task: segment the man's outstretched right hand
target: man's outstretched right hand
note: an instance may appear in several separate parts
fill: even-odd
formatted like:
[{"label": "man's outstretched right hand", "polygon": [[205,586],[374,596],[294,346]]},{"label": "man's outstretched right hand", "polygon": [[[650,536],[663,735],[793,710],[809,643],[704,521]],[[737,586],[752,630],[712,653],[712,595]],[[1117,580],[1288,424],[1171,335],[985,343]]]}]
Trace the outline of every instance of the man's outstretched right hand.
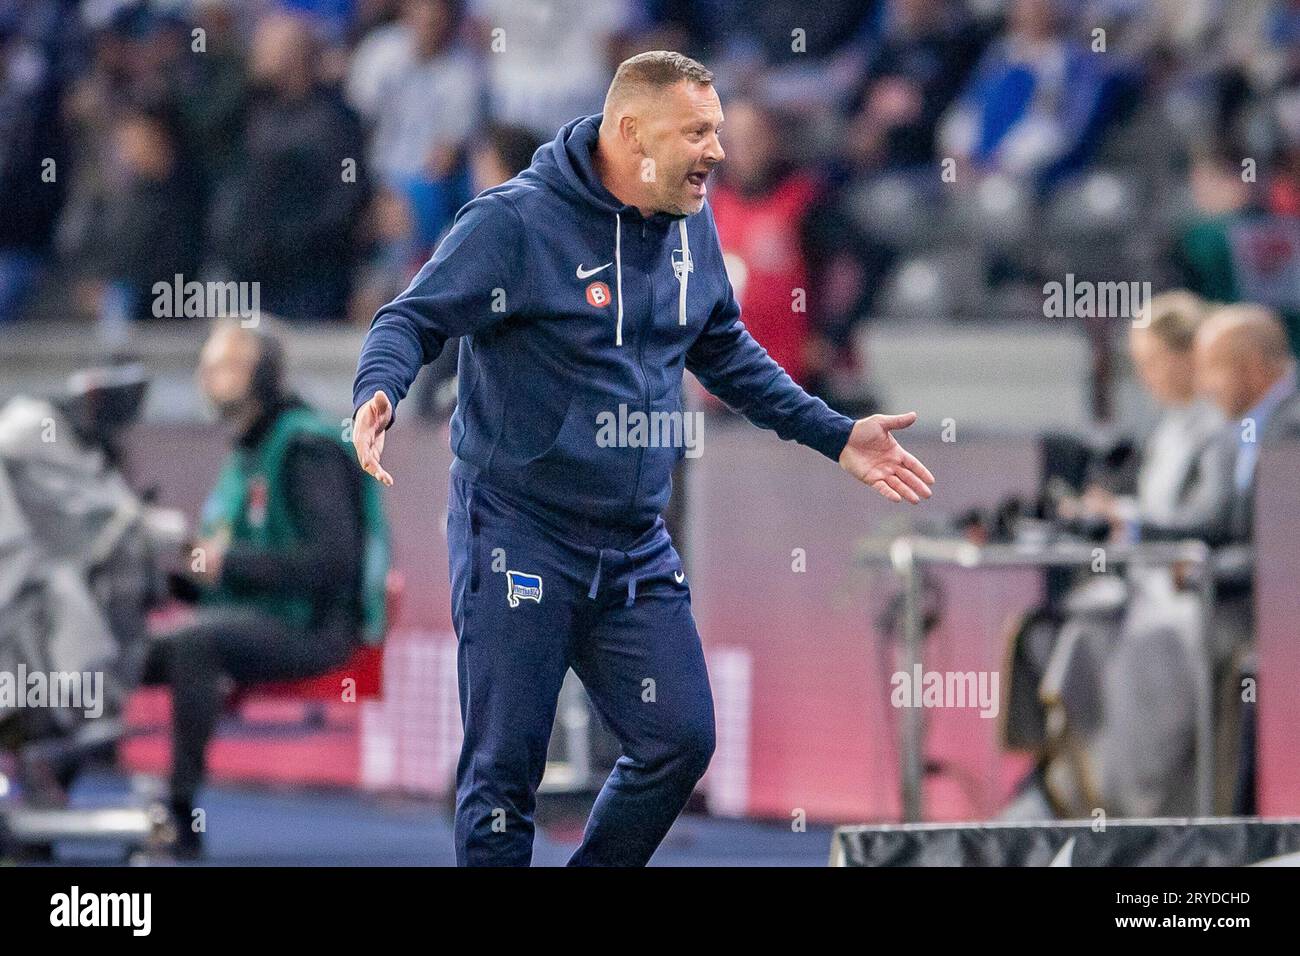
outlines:
[{"label": "man's outstretched right hand", "polygon": [[386,394],[381,389],[367,402],[359,407],[354,417],[353,442],[359,463],[364,470],[386,486],[393,485],[393,478],[380,464],[386,428],[392,416],[392,406]]}]

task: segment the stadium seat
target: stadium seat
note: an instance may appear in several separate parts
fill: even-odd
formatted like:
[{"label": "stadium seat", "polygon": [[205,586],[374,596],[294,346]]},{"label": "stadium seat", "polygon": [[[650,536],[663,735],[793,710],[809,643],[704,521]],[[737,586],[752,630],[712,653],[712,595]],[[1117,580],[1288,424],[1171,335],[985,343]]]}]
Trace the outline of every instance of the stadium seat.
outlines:
[{"label": "stadium seat", "polygon": [[[231,702],[232,706],[266,698],[306,700],[335,700],[339,698],[343,680],[354,679],[356,699],[380,697],[382,682],[383,646],[364,645],[358,648],[347,662],[333,671],[301,680],[259,684],[253,687],[237,690]],[[405,576],[399,571],[390,571],[386,585],[386,620],[390,631],[397,619],[405,589]]]},{"label": "stadium seat", "polygon": [[934,201],[913,177],[900,174],[890,174],[874,178],[854,187],[849,193],[848,202],[853,218],[863,232],[885,243],[905,248],[911,248],[928,242],[932,236],[933,224],[941,218],[936,213]]},{"label": "stadium seat", "polygon": [[1114,232],[1118,233],[1129,227],[1137,217],[1141,203],[1140,186],[1132,176],[1109,170],[1095,170],[1061,186],[1053,198],[1048,208],[1048,220],[1053,234],[1070,237],[1092,236]]},{"label": "stadium seat", "polygon": [[909,257],[901,262],[887,279],[883,297],[883,315],[891,319],[949,319],[962,317],[976,307],[983,295],[983,261],[958,251],[949,253]]},{"label": "stadium seat", "polygon": [[1005,248],[1017,244],[1026,237],[1038,208],[1029,186],[1009,176],[995,174],[984,177],[974,189],[960,192],[955,205],[955,219],[965,235],[997,248]]}]

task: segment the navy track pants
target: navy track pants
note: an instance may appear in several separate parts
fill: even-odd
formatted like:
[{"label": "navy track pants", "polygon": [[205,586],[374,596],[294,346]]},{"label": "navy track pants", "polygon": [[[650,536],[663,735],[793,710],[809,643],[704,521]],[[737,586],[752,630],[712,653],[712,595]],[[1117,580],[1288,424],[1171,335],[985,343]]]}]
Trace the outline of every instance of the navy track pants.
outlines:
[{"label": "navy track pants", "polygon": [[632,541],[573,524],[511,501],[493,489],[453,474],[449,493],[448,530],[453,620],[458,639],[458,682],[464,741],[457,769],[455,840],[458,865],[529,865],[533,851],[535,792],[542,778],[561,685],[569,667],[579,676],[600,716],[620,741],[623,754],[596,799],[582,841],[568,865],[644,866],[683,808],[713,754],[715,735],[712,695],[681,562],[661,521]]}]

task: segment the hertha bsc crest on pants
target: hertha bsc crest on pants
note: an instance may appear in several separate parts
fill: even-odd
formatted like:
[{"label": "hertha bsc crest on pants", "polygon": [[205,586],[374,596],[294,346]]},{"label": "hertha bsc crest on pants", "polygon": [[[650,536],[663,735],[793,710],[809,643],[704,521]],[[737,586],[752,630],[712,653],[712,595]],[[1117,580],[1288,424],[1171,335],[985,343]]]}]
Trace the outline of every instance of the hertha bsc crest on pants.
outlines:
[{"label": "hertha bsc crest on pants", "polygon": [[542,576],[507,569],[507,598],[510,608],[518,607],[521,600],[531,600],[540,604],[542,597]]}]

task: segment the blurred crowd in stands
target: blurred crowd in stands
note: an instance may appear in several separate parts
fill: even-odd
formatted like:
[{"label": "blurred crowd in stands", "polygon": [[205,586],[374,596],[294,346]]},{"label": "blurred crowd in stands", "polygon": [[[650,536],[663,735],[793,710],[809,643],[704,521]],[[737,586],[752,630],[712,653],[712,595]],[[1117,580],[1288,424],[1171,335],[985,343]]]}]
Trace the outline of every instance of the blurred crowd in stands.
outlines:
[{"label": "blurred crowd in stands", "polygon": [[0,30],[0,323],[25,316],[101,322],[156,320],[152,285],[173,278],[259,282],[262,310],[292,320],[365,322],[414,275],[459,207],[477,191],[510,177],[571,117],[598,110],[615,64],[641,49],[673,48],[700,58],[717,73],[728,159],[710,195],[747,325],[796,378],[823,395],[849,394],[864,375],[856,336],[865,321],[1043,319],[1043,283],[1076,277],[1182,286],[1216,301],[1255,300],[1283,312],[1294,334],[1300,298],[1300,3],[1287,0],[592,0],[5,0]]}]

